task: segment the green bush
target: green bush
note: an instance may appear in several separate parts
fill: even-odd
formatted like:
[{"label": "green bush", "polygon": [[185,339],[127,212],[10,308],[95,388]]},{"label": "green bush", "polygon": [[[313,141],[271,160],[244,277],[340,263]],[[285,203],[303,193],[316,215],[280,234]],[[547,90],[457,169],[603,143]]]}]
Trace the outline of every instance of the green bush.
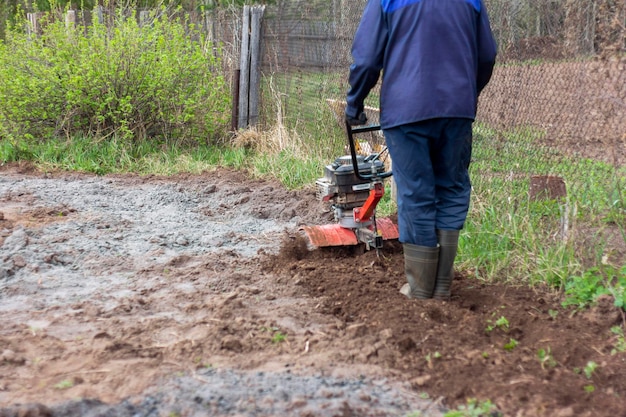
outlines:
[{"label": "green bush", "polygon": [[579,308],[583,308],[594,304],[601,295],[609,295],[613,297],[615,306],[626,310],[626,264],[618,269],[609,265],[603,265],[600,267],[594,267],[587,270],[581,277],[571,277],[565,285],[565,291],[566,299],[563,303],[564,306],[575,306]]},{"label": "green bush", "polygon": [[148,24],[140,26],[134,16],[124,17],[120,10],[111,29],[96,21],[85,31],[83,27],[67,29],[61,18],[42,23],[43,33],[38,36],[28,36],[22,29],[10,28],[5,43],[0,43],[0,100],[0,139],[35,141],[64,137],[89,136],[96,140],[111,137],[136,142],[148,138],[160,138],[165,140],[211,142],[225,133],[230,115],[230,92],[222,73],[218,47],[204,39],[203,35],[180,19],[153,16]]}]

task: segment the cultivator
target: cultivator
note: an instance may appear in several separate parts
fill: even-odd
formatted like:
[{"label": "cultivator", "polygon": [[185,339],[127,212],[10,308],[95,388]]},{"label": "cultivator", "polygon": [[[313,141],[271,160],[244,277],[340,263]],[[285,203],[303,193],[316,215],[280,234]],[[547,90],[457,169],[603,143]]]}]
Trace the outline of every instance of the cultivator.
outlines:
[{"label": "cultivator", "polygon": [[365,244],[366,249],[381,248],[384,240],[398,239],[398,227],[388,218],[376,218],[376,207],[385,194],[384,179],[392,175],[391,170],[386,171],[383,155],[388,151],[385,146],[378,152],[372,152],[367,155],[358,154],[358,150],[375,148],[375,146],[364,146],[354,139],[354,134],[380,131],[380,125],[353,127],[346,123],[346,127],[350,154],[340,157],[325,167],[324,176],[316,181],[317,197],[322,201],[330,202],[336,223],[318,226],[307,226],[303,228],[312,245],[316,247],[345,246]]}]

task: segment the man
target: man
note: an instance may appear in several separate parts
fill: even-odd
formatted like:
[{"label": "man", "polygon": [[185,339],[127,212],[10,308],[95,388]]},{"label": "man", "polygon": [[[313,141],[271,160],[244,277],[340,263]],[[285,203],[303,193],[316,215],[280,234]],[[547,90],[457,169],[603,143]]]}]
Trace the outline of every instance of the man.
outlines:
[{"label": "man", "polygon": [[393,163],[393,173],[397,188],[399,238],[403,245],[407,282],[400,292],[411,298],[449,299],[460,230],[464,227],[469,207],[471,186],[468,172],[472,146],[472,125],[476,115],[478,96],[490,80],[495,61],[497,48],[490,26],[488,15],[482,0],[368,0],[353,42],[346,112],[346,121],[353,126],[368,122],[364,112],[364,100],[382,75],[380,98],[380,122]]}]

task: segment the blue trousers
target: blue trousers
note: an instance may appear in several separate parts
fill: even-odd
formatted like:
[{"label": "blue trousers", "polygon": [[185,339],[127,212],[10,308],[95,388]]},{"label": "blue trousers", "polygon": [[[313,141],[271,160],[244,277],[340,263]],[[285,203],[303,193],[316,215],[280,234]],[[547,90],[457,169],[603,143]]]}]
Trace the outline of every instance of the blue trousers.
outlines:
[{"label": "blue trousers", "polygon": [[392,169],[397,188],[398,218],[399,242],[431,247],[437,246],[436,230],[459,230],[463,228],[469,208],[471,185],[468,171],[472,148],[472,120],[463,118],[438,118],[383,130],[392,161]]}]

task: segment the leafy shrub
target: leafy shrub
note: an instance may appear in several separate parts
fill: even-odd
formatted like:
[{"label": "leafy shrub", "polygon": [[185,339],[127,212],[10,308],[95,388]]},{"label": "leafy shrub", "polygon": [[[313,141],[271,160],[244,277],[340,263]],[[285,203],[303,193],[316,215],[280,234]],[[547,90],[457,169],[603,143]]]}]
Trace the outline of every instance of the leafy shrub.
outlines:
[{"label": "leafy shrub", "polygon": [[111,137],[135,142],[150,137],[171,140],[209,141],[224,134],[230,114],[230,92],[221,71],[219,48],[206,41],[201,33],[181,19],[153,15],[149,24],[140,26],[134,16],[127,17],[119,10],[112,29],[97,21],[88,28],[67,28],[61,19],[44,22],[42,34],[29,37],[22,29],[10,28],[5,43],[0,43],[0,100],[0,137],[18,141],[39,141],[54,137],[92,136],[96,139]]},{"label": "leafy shrub", "polygon": [[594,304],[601,295],[612,295],[615,307],[626,309],[626,265],[618,269],[612,266],[607,265],[602,267],[596,267],[588,269],[581,277],[573,277],[569,279],[565,286],[565,291],[566,299],[563,303],[564,306],[574,306],[581,308]]}]

